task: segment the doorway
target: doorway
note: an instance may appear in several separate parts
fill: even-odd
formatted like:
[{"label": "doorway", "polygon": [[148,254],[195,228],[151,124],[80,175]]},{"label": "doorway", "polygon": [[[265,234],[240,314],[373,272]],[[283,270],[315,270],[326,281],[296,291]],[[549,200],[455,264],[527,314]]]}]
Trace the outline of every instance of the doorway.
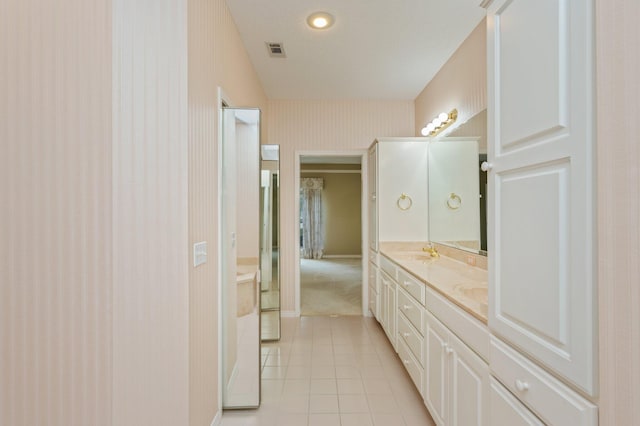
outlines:
[{"label": "doorway", "polygon": [[297,310],[302,316],[321,315],[366,315],[366,275],[364,271],[363,251],[366,246],[366,218],[362,208],[366,206],[365,191],[366,151],[356,153],[350,152],[318,153],[306,152],[296,154],[296,162],[298,214],[298,226],[296,240],[298,260],[296,264]]}]

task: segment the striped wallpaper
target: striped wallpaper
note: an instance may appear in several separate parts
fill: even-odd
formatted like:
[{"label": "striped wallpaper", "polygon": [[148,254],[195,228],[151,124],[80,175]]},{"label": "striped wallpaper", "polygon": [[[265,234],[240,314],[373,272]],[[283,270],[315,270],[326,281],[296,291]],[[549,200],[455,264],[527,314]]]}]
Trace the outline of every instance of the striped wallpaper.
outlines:
[{"label": "striped wallpaper", "polygon": [[55,2],[28,0],[4,0],[0,9],[0,190],[0,425],[22,426],[43,425],[61,426],[111,425],[112,248],[111,113],[111,30],[110,0],[62,0]]},{"label": "striped wallpaper", "polygon": [[597,108],[597,125],[598,247],[600,342],[600,426],[640,424],[640,282],[640,184],[640,125],[638,119],[640,115],[640,30],[638,23],[640,4],[637,0],[596,0]]},{"label": "striped wallpaper", "polygon": [[208,262],[196,268],[191,267],[193,258],[189,258],[189,425],[210,425],[215,416],[221,414],[218,373],[218,279],[217,248],[218,234],[217,225],[218,167],[218,87],[222,88],[234,106],[261,107],[263,123],[266,115],[267,100],[258,78],[247,55],[225,0],[188,0],[188,189],[188,252],[192,251],[193,244],[200,241],[208,241]]}]

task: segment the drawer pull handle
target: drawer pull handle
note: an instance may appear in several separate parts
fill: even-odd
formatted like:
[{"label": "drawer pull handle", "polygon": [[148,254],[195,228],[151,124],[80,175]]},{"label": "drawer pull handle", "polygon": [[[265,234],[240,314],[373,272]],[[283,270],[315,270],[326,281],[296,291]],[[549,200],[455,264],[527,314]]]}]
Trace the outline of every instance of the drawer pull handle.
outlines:
[{"label": "drawer pull handle", "polygon": [[403,285],[406,287],[410,287],[412,283],[408,281],[403,281]]},{"label": "drawer pull handle", "polygon": [[404,304],[403,306],[403,310],[408,310],[412,307],[409,305],[408,305]]},{"label": "drawer pull handle", "polygon": [[447,345],[446,344],[445,350],[446,354],[451,355],[453,353],[453,349]]},{"label": "drawer pull handle", "polygon": [[403,360],[403,362],[405,365],[409,365],[410,363],[410,361],[408,360]]},{"label": "drawer pull handle", "polygon": [[405,333],[402,333],[403,337],[408,338],[410,335],[411,334],[407,332],[403,332]]},{"label": "drawer pull handle", "polygon": [[530,386],[526,381],[522,381],[518,379],[515,381],[515,385],[518,391],[523,392],[529,390]]}]

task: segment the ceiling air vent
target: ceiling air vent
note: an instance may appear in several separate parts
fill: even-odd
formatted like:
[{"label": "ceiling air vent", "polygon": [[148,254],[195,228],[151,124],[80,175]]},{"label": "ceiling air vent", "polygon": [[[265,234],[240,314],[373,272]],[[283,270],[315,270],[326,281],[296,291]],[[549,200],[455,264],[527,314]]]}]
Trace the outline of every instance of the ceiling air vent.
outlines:
[{"label": "ceiling air vent", "polygon": [[268,48],[269,54],[271,57],[280,58],[285,58],[286,56],[284,49],[283,44],[278,42],[266,42],[267,48]]}]

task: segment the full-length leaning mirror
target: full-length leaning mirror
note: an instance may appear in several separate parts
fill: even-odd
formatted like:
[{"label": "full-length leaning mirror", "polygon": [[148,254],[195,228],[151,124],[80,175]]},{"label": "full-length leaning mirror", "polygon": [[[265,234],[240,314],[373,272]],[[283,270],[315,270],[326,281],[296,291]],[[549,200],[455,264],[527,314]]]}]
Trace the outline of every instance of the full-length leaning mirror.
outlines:
[{"label": "full-length leaning mirror", "polygon": [[480,164],[486,160],[487,134],[487,116],[485,110],[476,115],[444,137],[437,139],[429,143],[429,240],[479,254],[487,255],[486,186],[487,188],[486,173],[480,169]]},{"label": "full-length leaning mirror", "polygon": [[222,116],[221,167],[221,262],[222,332],[223,408],[256,408],[260,403],[260,294],[260,194],[260,111],[256,109],[223,108]]},{"label": "full-length leaning mirror", "polygon": [[280,306],[279,253],[279,145],[261,145],[261,153],[260,218],[261,222],[260,241],[261,291],[261,341],[274,341],[280,339]]}]

